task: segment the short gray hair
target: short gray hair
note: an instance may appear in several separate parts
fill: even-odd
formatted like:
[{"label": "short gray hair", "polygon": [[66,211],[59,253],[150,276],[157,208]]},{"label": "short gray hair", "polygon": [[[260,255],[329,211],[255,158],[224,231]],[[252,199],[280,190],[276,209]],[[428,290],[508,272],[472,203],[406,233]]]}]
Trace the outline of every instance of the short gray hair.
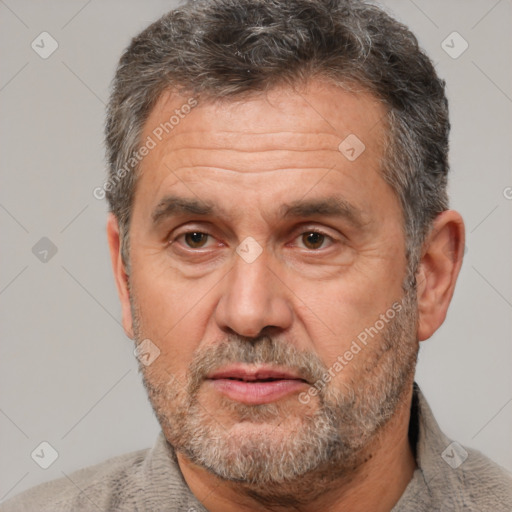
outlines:
[{"label": "short gray hair", "polygon": [[128,233],[138,167],[135,163],[130,173],[126,171],[126,164],[140,146],[143,127],[155,103],[164,91],[170,90],[207,99],[237,98],[281,85],[293,85],[319,76],[345,87],[356,85],[371,93],[383,103],[387,112],[387,137],[382,163],[383,176],[396,192],[402,206],[408,263],[415,269],[423,241],[437,215],[448,208],[447,185],[449,119],[443,80],[439,79],[431,61],[419,47],[416,38],[409,30],[378,7],[359,0],[193,0],[166,14],[134,38],[121,57],[114,79],[107,113],[106,140],[110,185],[106,191],[110,208],[120,224],[123,260],[128,264]]}]

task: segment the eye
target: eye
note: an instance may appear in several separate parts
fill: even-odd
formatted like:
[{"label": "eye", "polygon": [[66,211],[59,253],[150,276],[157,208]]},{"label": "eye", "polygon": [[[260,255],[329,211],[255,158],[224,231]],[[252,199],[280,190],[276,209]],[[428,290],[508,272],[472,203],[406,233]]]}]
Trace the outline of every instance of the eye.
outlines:
[{"label": "eye", "polygon": [[182,234],[176,238],[176,240],[183,239],[186,246],[193,249],[198,249],[203,248],[207,246],[208,239],[211,238],[209,234],[201,232],[195,231],[191,231]]},{"label": "eye", "polygon": [[307,249],[313,250],[317,250],[325,247],[326,243],[332,242],[332,240],[329,236],[317,231],[309,231],[305,232],[298,237],[303,245]]}]

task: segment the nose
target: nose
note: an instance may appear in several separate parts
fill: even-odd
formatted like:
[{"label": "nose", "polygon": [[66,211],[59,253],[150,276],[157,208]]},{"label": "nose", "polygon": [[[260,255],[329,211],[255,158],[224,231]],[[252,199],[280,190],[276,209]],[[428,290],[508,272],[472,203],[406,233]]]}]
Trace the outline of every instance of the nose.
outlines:
[{"label": "nose", "polygon": [[215,319],[219,328],[226,332],[236,333],[241,336],[252,338],[258,337],[264,329],[281,331],[289,328],[292,322],[293,314],[290,299],[286,296],[291,292],[270,268],[264,253],[259,258],[249,263],[237,256],[234,266],[225,279],[220,298],[215,311]]}]

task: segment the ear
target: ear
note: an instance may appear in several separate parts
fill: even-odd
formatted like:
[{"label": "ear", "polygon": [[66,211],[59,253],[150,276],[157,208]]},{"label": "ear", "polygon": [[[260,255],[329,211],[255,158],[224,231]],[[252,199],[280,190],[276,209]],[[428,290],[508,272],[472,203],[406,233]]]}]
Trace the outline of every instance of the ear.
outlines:
[{"label": "ear", "polygon": [[125,266],[122,260],[121,251],[121,243],[118,222],[116,217],[111,212],[108,217],[107,226],[107,235],[110,252],[112,266],[115,280],[122,308],[122,322],[125,332],[129,338],[134,339],[132,318],[128,288],[128,275],[126,272]]},{"label": "ear", "polygon": [[465,243],[465,232],[463,220],[458,212],[451,210],[447,210],[438,215],[428,236],[424,243],[422,255],[416,276],[417,282],[418,311],[419,315],[417,336],[420,341],[430,338],[433,334],[444,322],[454,291],[457,278],[462,265]]}]

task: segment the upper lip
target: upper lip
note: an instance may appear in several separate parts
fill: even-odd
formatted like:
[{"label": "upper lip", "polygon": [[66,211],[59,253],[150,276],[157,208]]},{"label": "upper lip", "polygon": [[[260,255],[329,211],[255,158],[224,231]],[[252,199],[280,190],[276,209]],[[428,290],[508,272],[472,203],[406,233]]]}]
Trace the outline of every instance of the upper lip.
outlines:
[{"label": "upper lip", "polygon": [[211,373],[206,377],[209,379],[236,379],[251,382],[249,381],[272,380],[300,380],[306,382],[302,377],[295,372],[289,370],[267,366],[257,366],[235,365],[223,367]]}]

